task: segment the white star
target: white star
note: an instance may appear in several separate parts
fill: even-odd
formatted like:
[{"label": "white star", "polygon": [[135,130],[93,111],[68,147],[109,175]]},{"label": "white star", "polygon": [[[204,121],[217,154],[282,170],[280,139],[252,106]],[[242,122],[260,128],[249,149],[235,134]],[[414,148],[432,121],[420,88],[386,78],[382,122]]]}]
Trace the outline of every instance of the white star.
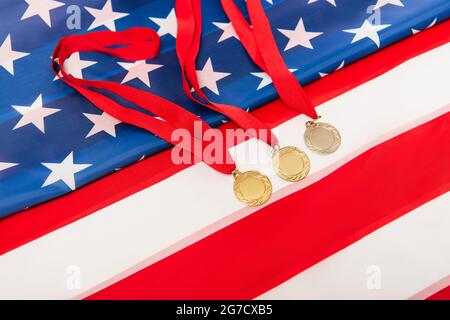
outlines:
[{"label": "white star", "polygon": [[218,43],[219,43],[225,40],[233,37],[239,40],[239,38],[231,22],[229,23],[227,23],[213,22],[214,25],[222,30],[223,30],[223,32],[220,37],[218,41]]},{"label": "white star", "polygon": [[273,5],[273,0],[266,0],[269,4]]},{"label": "white star", "polygon": [[435,18],[430,24],[423,29],[421,30],[412,28],[411,30],[413,34],[416,34],[424,30],[432,27],[436,24],[437,20],[437,18]]},{"label": "white star", "polygon": [[150,21],[151,20],[159,26],[158,33],[161,37],[164,35],[169,34],[176,38],[177,34],[177,20],[176,16],[175,9],[172,9],[166,18],[159,18],[149,17]]},{"label": "white star", "polygon": [[122,81],[124,83],[132,80],[136,78],[140,79],[141,81],[149,87],[151,87],[149,77],[149,73],[164,66],[163,65],[153,64],[149,64],[144,60],[140,61],[132,62],[133,63],[123,62],[118,62],[119,65],[128,71],[127,75],[126,75]]},{"label": "white star", "polygon": [[29,124],[33,124],[37,128],[43,133],[45,133],[45,128],[44,121],[45,117],[49,116],[55,113],[60,111],[60,109],[48,108],[43,107],[42,95],[39,95],[37,99],[36,99],[31,106],[19,106],[13,105],[12,107],[23,116],[21,118],[17,123],[13,129],[14,130],[22,127]]},{"label": "white star", "polygon": [[300,18],[299,22],[294,30],[284,29],[278,29],[282,34],[289,38],[289,41],[284,50],[285,51],[290,49],[299,45],[313,50],[313,47],[310,40],[311,40],[323,34],[322,32],[310,32],[306,31],[302,18]]},{"label": "white star", "polygon": [[[266,86],[271,84],[272,82],[272,80],[270,76],[265,72],[253,72],[252,75],[262,79],[259,84],[257,88],[257,90],[259,90]],[[294,72],[298,70],[299,69],[289,69],[289,71]]]},{"label": "white star", "polygon": [[26,56],[30,53],[26,53],[12,50],[11,38],[9,34],[0,47],[0,66],[1,66],[12,75],[14,76],[14,61]]},{"label": "white star", "polygon": [[[335,0],[326,0],[326,1],[336,7],[336,5]],[[309,0],[308,3],[309,4],[314,3],[320,1],[318,0]]]},{"label": "white star", "polygon": [[116,138],[116,133],[115,126],[121,123],[121,121],[111,116],[108,113],[104,112],[101,114],[93,114],[83,113],[83,115],[87,117],[94,125],[90,131],[85,138],[87,138],[96,134],[103,131]]},{"label": "white star", "polygon": [[51,28],[50,10],[56,9],[65,5],[64,3],[52,0],[24,0],[28,5],[27,9],[21,18],[22,21],[26,19],[37,15]]},{"label": "white star", "polygon": [[60,163],[41,163],[46,167],[52,171],[45,181],[42,187],[45,187],[58,181],[62,181],[72,190],[76,189],[75,182],[75,174],[91,166],[93,164],[74,164],[73,159],[73,151]]},{"label": "white star", "polygon": [[89,27],[88,30],[91,30],[98,27],[103,25],[112,31],[116,31],[115,20],[128,16],[128,13],[114,12],[112,6],[111,0],[107,0],[105,4],[102,9],[98,9],[94,8],[86,7],[85,8],[95,19]]},{"label": "white star", "polygon": [[[64,69],[66,73],[71,75],[76,78],[83,79],[83,75],[82,70],[98,63],[94,61],[82,60],[80,58],[80,54],[81,53],[77,52],[72,54],[69,58],[65,60],[64,65]],[[55,76],[54,80],[58,80],[60,78],[57,76]]]},{"label": "white star", "polygon": [[202,70],[196,70],[199,82],[200,88],[206,87],[213,92],[218,95],[219,95],[219,91],[217,85],[217,81],[218,81],[230,75],[230,73],[216,72],[213,69],[211,58],[208,58],[208,59],[204,66]]},{"label": "white star", "polygon": [[351,43],[352,43],[356,42],[365,38],[368,38],[374,42],[379,48],[380,44],[380,39],[378,33],[380,31],[390,26],[391,25],[373,25],[367,20],[365,20],[361,27],[352,29],[343,30],[344,32],[351,33],[355,34],[354,38],[353,38]]},{"label": "white star", "polygon": [[[340,62],[342,63],[333,71],[337,71],[343,68],[345,64],[345,61]],[[325,73],[319,72],[320,77],[324,77],[328,75],[330,73]]]},{"label": "white star", "polygon": [[378,0],[374,7],[375,10],[380,8],[386,5],[391,4],[393,5],[400,6],[404,7],[403,2],[402,4],[401,0]]},{"label": "white star", "polygon": [[4,162],[0,162],[0,172],[7,169],[15,166],[19,164],[16,163],[10,163]]}]

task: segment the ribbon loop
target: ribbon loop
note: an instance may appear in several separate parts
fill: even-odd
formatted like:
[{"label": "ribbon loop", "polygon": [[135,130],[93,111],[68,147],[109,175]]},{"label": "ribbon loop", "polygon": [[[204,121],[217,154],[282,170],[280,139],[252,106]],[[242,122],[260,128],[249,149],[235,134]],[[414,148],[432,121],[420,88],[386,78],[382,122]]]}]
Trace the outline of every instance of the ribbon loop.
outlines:
[{"label": "ribbon loop", "polygon": [[[228,152],[226,144],[223,144],[223,157],[217,161],[212,161],[203,157],[203,150],[210,144],[203,140],[203,132],[209,129],[214,130],[205,122],[179,105],[156,95],[125,85],[109,81],[80,79],[66,73],[64,69],[64,62],[73,53],[90,51],[103,53],[129,61],[136,61],[149,59],[158,55],[160,47],[160,39],[156,32],[148,28],[132,28],[121,32],[103,31],[82,35],[69,36],[62,39],[55,48],[52,57],[52,69],[64,82],[76,90],[97,107],[123,122],[136,126],[151,132],[168,142],[174,144],[179,142],[173,140],[173,131],[181,128],[188,131],[194,139],[193,143],[183,144],[184,149],[209,165],[214,169],[225,174],[230,174],[237,168]],[[150,112],[152,115],[133,109],[125,107],[101,93],[90,88],[108,91]],[[56,69],[55,62],[58,62],[60,72]],[[196,143],[201,144],[202,148],[195,148]],[[195,125],[196,122],[202,123],[200,127]]]},{"label": "ribbon loop", "polygon": [[[104,53],[128,61],[137,61],[149,59],[158,56],[160,48],[160,37],[154,30],[142,27],[135,27],[120,32],[102,31],[81,35],[74,35],[63,38],[58,44],[53,54],[53,70],[63,80],[101,109],[122,121],[150,131],[169,142],[174,143],[171,138],[173,130],[180,128],[188,130],[195,139],[199,139],[204,146],[203,140],[195,130],[194,123],[200,119],[180,106],[153,94],[128,86],[108,81],[76,79],[64,71],[64,62],[73,53],[90,51]],[[246,0],[251,26],[245,19],[233,0],[221,0],[224,9],[237,32],[245,48],[254,62],[270,75],[282,101],[289,107],[316,119],[317,115],[313,106],[299,83],[286,66],[277,46],[260,0]],[[182,74],[182,85],[186,94],[191,100],[226,116],[255,137],[264,141],[273,147],[278,145],[278,140],[267,125],[239,107],[213,101],[202,91],[196,71],[196,61],[200,47],[202,28],[201,0],[175,0],[178,29],[176,48]],[[143,112],[121,106],[115,101],[92,89],[108,91],[151,113],[155,117]],[[227,149],[225,153],[226,159],[223,164],[207,163],[220,172],[231,173],[235,168]],[[199,152],[189,147],[189,151],[205,161]],[[202,128],[211,129],[206,123],[202,121]],[[56,59],[60,67],[58,72],[55,65]],[[228,148],[225,142],[224,149]]]}]

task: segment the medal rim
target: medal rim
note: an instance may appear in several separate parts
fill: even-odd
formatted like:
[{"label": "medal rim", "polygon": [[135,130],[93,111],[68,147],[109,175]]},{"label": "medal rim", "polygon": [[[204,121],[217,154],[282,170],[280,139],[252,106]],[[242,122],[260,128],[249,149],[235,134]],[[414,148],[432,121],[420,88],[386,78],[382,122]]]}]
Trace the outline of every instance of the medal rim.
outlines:
[{"label": "medal rim", "polygon": [[[306,146],[311,150],[323,154],[329,154],[334,152],[340,147],[341,143],[341,137],[339,132],[336,127],[328,123],[324,122],[316,122],[307,128],[304,134],[304,138]],[[319,127],[331,132],[335,139],[335,141],[333,145],[325,149],[317,146],[313,144],[311,140],[311,136],[313,129]]]},{"label": "medal rim", "polygon": [[[237,199],[248,206],[259,206],[267,202],[270,198],[272,194],[272,185],[270,179],[265,175],[257,171],[250,170],[250,171],[241,172],[236,175],[235,180],[233,185],[234,193]],[[256,199],[251,200],[244,194],[240,188],[242,181],[250,177],[257,178],[264,185],[265,189],[264,193]]]},{"label": "medal rim", "polygon": [[[273,158],[273,165],[274,169],[278,176],[284,180],[292,182],[296,182],[301,180],[305,178],[309,173],[311,165],[310,164],[310,160],[306,153],[296,147],[292,146],[288,146],[279,149],[275,151]],[[285,173],[279,164],[279,160],[282,155],[293,152],[298,153],[302,161],[303,161],[304,167],[301,171],[294,175]]]}]

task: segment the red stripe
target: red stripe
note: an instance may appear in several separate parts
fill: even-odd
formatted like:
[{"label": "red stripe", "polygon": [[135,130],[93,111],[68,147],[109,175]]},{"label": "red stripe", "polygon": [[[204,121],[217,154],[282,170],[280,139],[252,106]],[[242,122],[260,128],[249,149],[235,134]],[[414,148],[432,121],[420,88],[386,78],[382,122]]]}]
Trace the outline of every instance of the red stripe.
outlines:
[{"label": "red stripe", "polygon": [[428,298],[426,299],[429,300],[450,300],[450,286],[449,286],[444,289],[436,293]]},{"label": "red stripe", "polygon": [[[43,204],[1,220],[0,221],[0,255],[64,226],[160,181],[186,168],[186,166],[175,166],[170,160],[170,151],[166,151],[96,181],[65,196]],[[450,38],[450,20],[384,49],[324,78],[313,83],[305,88],[316,106],[341,94],[393,68],[399,64],[411,58],[448,42]],[[273,127],[288,120],[297,114],[284,106],[277,100],[253,112],[256,117]],[[223,129],[232,127],[232,124],[226,124]]]},{"label": "red stripe", "polygon": [[318,262],[349,245],[383,225],[407,213],[428,201],[448,191],[450,187],[450,145],[447,140],[450,133],[450,112],[375,147],[354,159],[328,176],[308,187],[286,197],[178,252],[92,295],[88,299],[251,299],[273,288]]}]

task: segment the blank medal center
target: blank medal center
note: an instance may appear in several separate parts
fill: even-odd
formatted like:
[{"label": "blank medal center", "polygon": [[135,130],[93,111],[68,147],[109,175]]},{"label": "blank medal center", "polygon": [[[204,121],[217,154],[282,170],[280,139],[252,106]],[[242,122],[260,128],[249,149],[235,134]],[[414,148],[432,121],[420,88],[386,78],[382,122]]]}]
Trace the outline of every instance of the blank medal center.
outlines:
[{"label": "blank medal center", "polygon": [[263,195],[265,191],[265,187],[263,182],[257,178],[251,177],[249,177],[243,181],[242,182],[240,186],[241,192],[252,199],[256,199]]},{"label": "blank medal center", "polygon": [[279,167],[282,168],[283,172],[288,175],[295,175],[302,171],[304,167],[304,163],[297,152],[290,152],[280,156],[279,163]]},{"label": "blank medal center", "polygon": [[335,141],[334,140],[333,134],[328,130],[321,128],[314,128],[311,133],[311,140],[312,144],[320,147],[324,149],[327,149],[332,147]]}]

